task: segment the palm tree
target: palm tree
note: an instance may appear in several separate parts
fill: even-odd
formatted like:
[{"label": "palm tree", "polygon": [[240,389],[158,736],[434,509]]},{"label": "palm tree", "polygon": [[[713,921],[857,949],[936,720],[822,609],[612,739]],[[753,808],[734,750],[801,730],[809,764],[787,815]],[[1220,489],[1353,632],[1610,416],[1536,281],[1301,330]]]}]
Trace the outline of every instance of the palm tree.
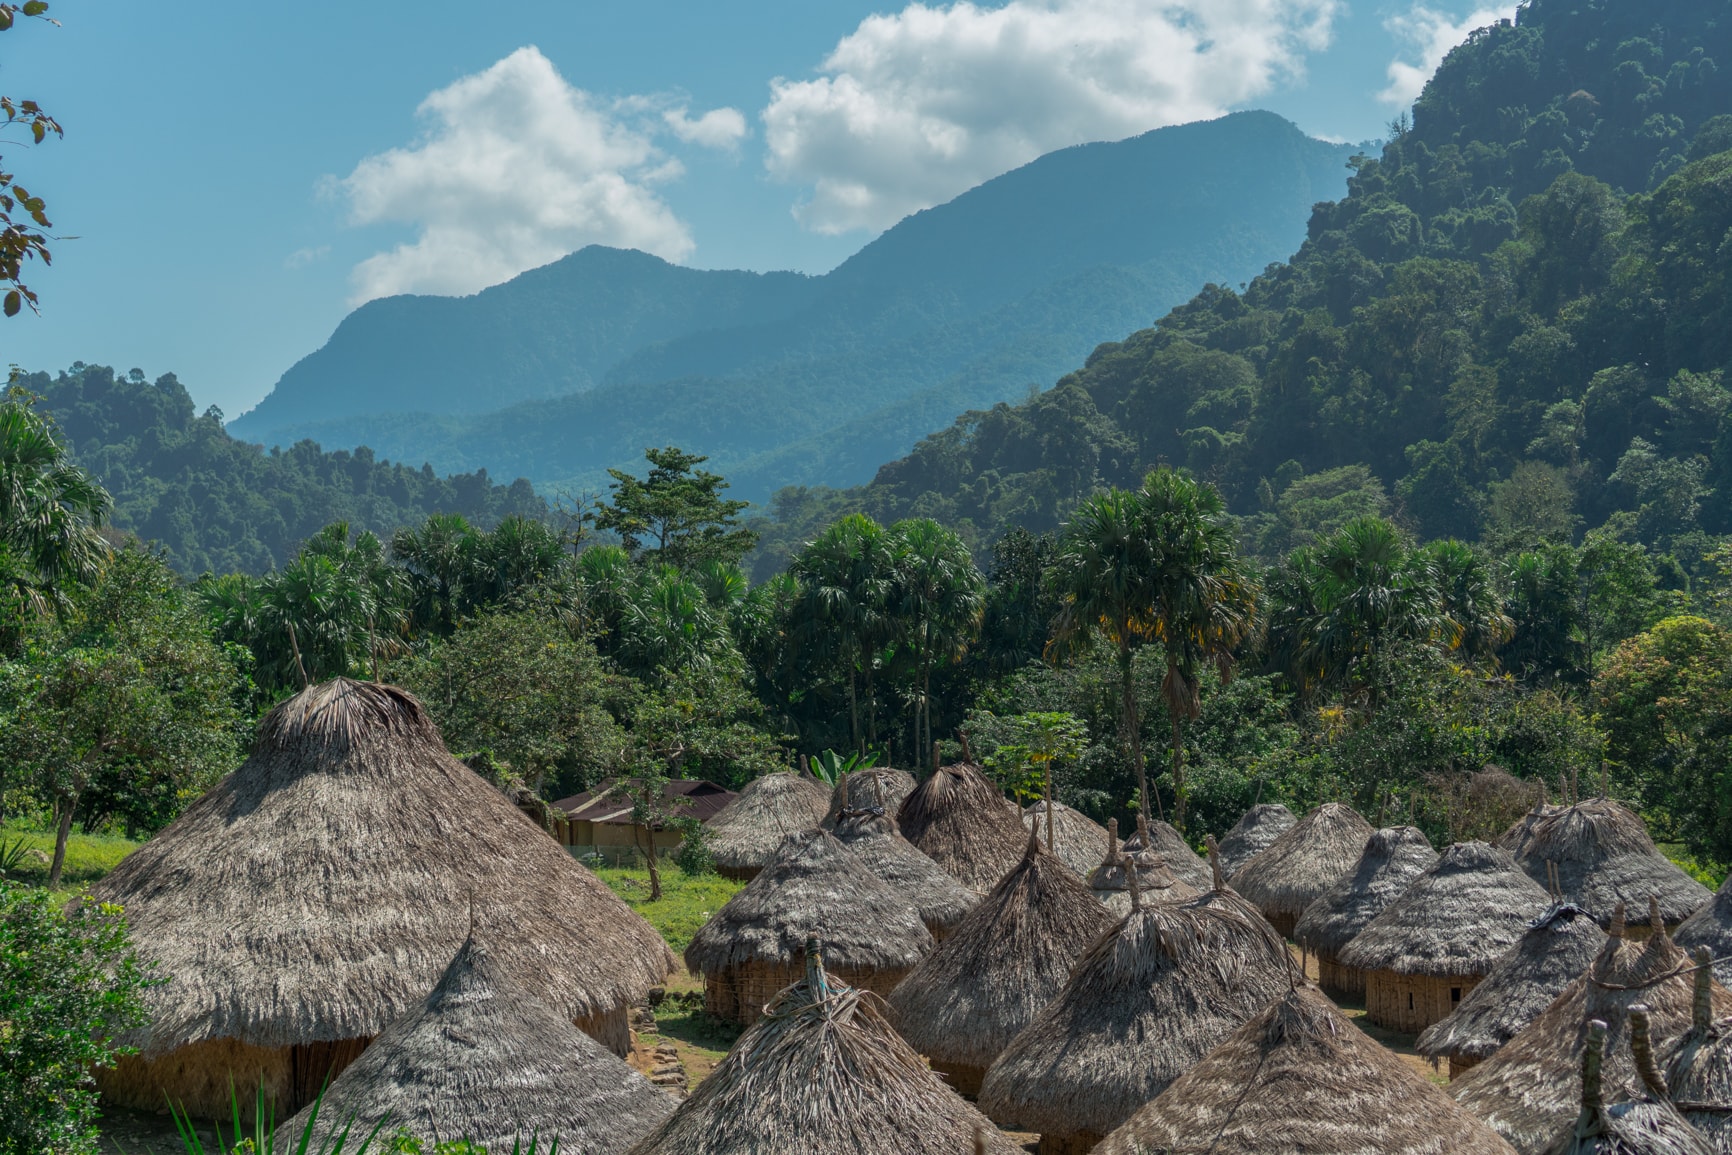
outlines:
[{"label": "palm tree", "polygon": [[49,421],[33,411],[27,400],[13,398],[0,405],[0,550],[5,552],[7,579],[26,600],[39,609],[62,606],[62,587],[66,581],[86,581],[94,576],[108,551],[97,529],[112,511],[112,498],[90,474],[73,464],[55,437]]},{"label": "palm tree", "polygon": [[[891,545],[882,527],[865,515],[851,514],[838,520],[798,552],[790,568],[802,585],[802,598],[795,617],[794,641],[801,647],[828,652],[846,671],[852,741],[859,752],[877,738],[873,673],[887,627],[886,608],[895,576]],[[861,722],[861,697],[865,699],[867,717],[864,731]]]},{"label": "palm tree", "polygon": [[939,526],[934,520],[921,518],[899,522],[891,527],[896,571],[891,603],[899,640],[907,644],[920,684],[915,721],[916,764],[930,752],[933,744],[931,721],[931,677],[934,666],[959,659],[978,632],[985,599],[985,584],[966,545],[956,534]]},{"label": "palm tree", "polygon": [[407,570],[413,589],[413,616],[417,626],[448,636],[453,631],[473,578],[477,532],[462,515],[436,513],[428,516],[419,528],[401,528],[391,537],[390,550],[393,559]]},{"label": "palm tree", "polygon": [[1451,626],[1446,632],[1454,647],[1476,659],[1494,660],[1498,650],[1514,633],[1514,624],[1508,614],[1490,567],[1480,552],[1455,539],[1429,542],[1419,551],[1430,569],[1439,600],[1439,607]]}]

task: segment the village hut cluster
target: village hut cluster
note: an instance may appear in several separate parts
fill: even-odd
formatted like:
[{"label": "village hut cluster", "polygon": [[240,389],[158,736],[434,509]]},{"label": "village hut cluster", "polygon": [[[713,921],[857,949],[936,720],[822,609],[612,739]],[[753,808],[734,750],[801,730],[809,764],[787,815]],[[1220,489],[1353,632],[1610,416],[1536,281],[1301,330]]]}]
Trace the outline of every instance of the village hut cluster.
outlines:
[{"label": "village hut cluster", "polygon": [[[1498,840],[1435,847],[1413,826],[1378,829],[1338,801],[1297,815],[1258,803],[1203,856],[1172,826],[1142,814],[1130,836],[1049,799],[1019,811],[980,767],[965,759],[923,777],[875,767],[826,784],[795,770],[755,779],[709,823],[718,864],[745,885],[694,934],[684,958],[711,1015],[743,1030],[724,1060],[683,1100],[644,1074],[629,1015],[667,981],[676,962],[654,930],[506,797],[450,756],[418,701],[394,687],[340,679],[309,688],[267,716],[248,761],[99,884],[97,897],[126,906],[139,954],[168,980],[146,992],[150,1024],[126,1040],[139,1050],[97,1076],[109,1101],[154,1111],[166,1098],[197,1117],[227,1115],[232,1087],[263,1087],[285,1148],[388,1121],[434,1141],[464,1137],[498,1151],[533,1134],[574,1155],[727,1155],[808,1150],[829,1155],[1013,1154],[1034,1134],[1043,1155],[1370,1153],[1732,1155],[1732,892],[1710,893],[1662,857],[1636,814],[1605,798],[1534,808]],[[1400,1033],[1438,1065],[1433,1078],[1372,1037],[1374,1027]]]}]

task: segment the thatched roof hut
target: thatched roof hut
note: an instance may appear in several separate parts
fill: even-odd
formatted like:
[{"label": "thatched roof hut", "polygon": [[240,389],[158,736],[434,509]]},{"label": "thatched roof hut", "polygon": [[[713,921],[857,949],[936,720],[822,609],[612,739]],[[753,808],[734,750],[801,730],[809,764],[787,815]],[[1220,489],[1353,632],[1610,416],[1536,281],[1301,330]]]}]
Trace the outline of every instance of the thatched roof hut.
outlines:
[{"label": "thatched roof hut", "polygon": [[841,983],[819,963],[816,943],[801,955],[812,961],[803,980],[784,990],[675,1113],[632,1149],[632,1155],[739,1155],[743,1152],[807,1152],[858,1155],[954,1155],[972,1150],[992,1155],[1021,1155],[1021,1149],[932,1073],[877,1009],[873,997]]},{"label": "thatched roof hut", "polygon": [[[535,1135],[544,1143],[558,1138],[561,1149],[607,1155],[622,1151],[674,1111],[676,1101],[528,991],[513,989],[486,949],[468,940],[430,996],[380,1034],[368,1050],[329,1085],[318,1107],[311,1150],[349,1126],[360,1136],[387,1120],[423,1140],[469,1139],[492,1150],[509,1150],[514,1138]],[[306,1131],[313,1108],[308,1106],[278,1128],[276,1148],[289,1151]]]},{"label": "thatched roof hut", "polygon": [[[1081,877],[1086,877],[1098,862],[1106,833],[1104,828],[1080,812],[1060,802],[1051,802],[1052,843],[1048,848],[1063,862]],[[1031,825],[1044,845],[1047,841],[1048,802],[1040,801],[1027,806],[1022,813],[1025,825]]]},{"label": "thatched roof hut", "polygon": [[1232,875],[1233,888],[1258,908],[1277,930],[1290,938],[1303,911],[1353,868],[1373,830],[1369,823],[1350,807],[1339,803],[1327,803],[1307,815]]},{"label": "thatched roof hut", "polygon": [[[1609,1026],[1602,1078],[1607,1101],[1616,1102],[1640,1096],[1642,1085],[1628,1041],[1628,1010],[1634,1003],[1647,1005],[1655,1050],[1667,1054],[1692,1023],[1693,984],[1686,957],[1665,932],[1657,910],[1650,915],[1651,938],[1644,942],[1625,942],[1622,917],[1614,918],[1607,942],[1587,973],[1573,982],[1550,1006],[1497,1052],[1452,1084],[1449,1091],[1457,1101],[1493,1126],[1523,1155],[1538,1155],[1574,1124],[1579,1112],[1580,1074],[1590,1021],[1598,1019]],[[1732,1013],[1732,995],[1715,985],[1711,993],[1711,1014],[1716,1018]]]},{"label": "thatched roof hut", "polygon": [[1606,1103],[1602,1083],[1607,1024],[1597,1020],[1588,1023],[1581,1079],[1581,1107],[1575,1124],[1558,1136],[1546,1150],[1546,1155],[1715,1155],[1711,1145],[1670,1103],[1640,1032],[1645,1024],[1637,1007],[1631,1007],[1632,1048],[1637,1054],[1637,1065],[1644,1068],[1652,1080],[1655,1098]]},{"label": "thatched roof hut", "polygon": [[1237,870],[1269,846],[1282,834],[1296,824],[1297,820],[1288,808],[1278,803],[1259,803],[1251,807],[1219,842],[1222,869],[1229,881]]},{"label": "thatched roof hut", "polygon": [[897,814],[898,824],[905,838],[968,888],[984,895],[1021,861],[1026,835],[1015,808],[978,766],[965,762],[940,767],[904,800]]},{"label": "thatched roof hut", "polygon": [[835,838],[856,854],[869,870],[913,906],[935,939],[942,939],[975,907],[980,897],[966,888],[900,835],[894,819],[877,805],[841,812],[833,830]]},{"label": "thatched roof hut", "polygon": [[1730,873],[1714,895],[1678,927],[1673,937],[1675,942],[1686,951],[1691,952],[1706,946],[1718,961],[1715,966],[1717,981],[1732,989],[1732,875]]},{"label": "thatched roof hut", "polygon": [[1537,1017],[1568,985],[1582,975],[1603,948],[1607,936],[1590,916],[1572,904],[1558,903],[1534,920],[1517,942],[1447,1017],[1425,1029],[1416,1042],[1416,1050],[1435,1061],[1447,1059],[1452,1079],[1493,1054]]},{"label": "thatched roof hut", "polygon": [[1198,889],[1180,880],[1160,854],[1145,847],[1129,850],[1116,848],[1116,819],[1110,820],[1106,836],[1107,854],[1087,876],[1088,886],[1096,899],[1115,916],[1123,917],[1131,911],[1131,874],[1135,874],[1136,886],[1143,902],[1171,902],[1194,898],[1200,893]]},{"label": "thatched roof hut", "polygon": [[910,772],[889,767],[872,767],[843,774],[831,790],[829,805],[823,825],[830,830],[843,809],[858,809],[873,806],[882,806],[894,817],[903,801],[916,788],[916,781]]},{"label": "thatched roof hut", "polygon": [[135,949],[169,981],[144,993],[151,1025],[132,1040],[142,1051],[100,1077],[109,1101],[155,1111],[169,1095],[194,1115],[221,1116],[230,1110],[230,1086],[264,1086],[280,1118],[307,1102],[324,1080],[433,990],[468,934],[471,909],[486,911],[490,925],[535,928],[535,933],[502,937],[493,950],[499,970],[622,1055],[629,1046],[627,1010],[665,980],[673,959],[660,935],[502,795],[447,753],[431,720],[415,697],[396,687],[338,679],[307,688],[266,715],[248,760],[96,885],[98,898],[125,906]]},{"label": "thatched roof hut", "polygon": [[963,922],[895,988],[888,1000],[902,1036],[963,1094],[975,1094],[990,1063],[1062,989],[1080,955],[1115,922],[1080,879],[1031,835],[1022,862],[1001,881]]},{"label": "thatched roof hut", "polygon": [[1418,876],[1435,865],[1439,857],[1423,833],[1410,825],[1376,829],[1368,840],[1355,866],[1306,909],[1294,927],[1293,939],[1318,957],[1320,987],[1334,997],[1361,998],[1365,991],[1364,972],[1340,965],[1339,952],[1377,915],[1405,891]]},{"label": "thatched roof hut", "polygon": [[1692,1026],[1673,1050],[1666,1063],[1665,1080],[1671,1096],[1690,1123],[1707,1137],[1719,1155],[1732,1151],[1732,1017],[1716,1022],[1713,1015],[1713,973],[1710,962],[1713,957],[1705,946],[1692,953]]},{"label": "thatched roof hut", "polygon": [[1079,961],[1063,989],[1006,1048],[987,1071],[978,1099],[982,1110],[1004,1125],[1041,1132],[1043,1150],[1083,1151],[1117,1126],[1291,985],[1297,974],[1284,944],[1257,912],[1224,888],[1182,903],[1142,904],[1137,897],[1132,912],[1098,940]]},{"label": "thatched roof hut", "polygon": [[1285,990],[1259,1014],[1230,1035],[1095,1148],[1096,1155],[1144,1155],[1155,1150],[1182,1155],[1284,1155],[1295,1151],[1391,1155],[1513,1155],[1503,1139],[1393,1054],[1356,1028],[1315,987],[1301,986]]},{"label": "thatched roof hut", "polygon": [[754,779],[743,788],[738,796],[707,823],[707,843],[718,872],[729,879],[750,880],[776,857],[786,836],[816,829],[825,819],[830,799],[822,784],[793,772],[777,772]]},{"label": "thatched roof hut", "polygon": [[1208,861],[1196,853],[1179,832],[1170,824],[1160,820],[1150,820],[1139,812],[1136,831],[1124,843],[1124,851],[1130,854],[1151,849],[1162,858],[1178,879],[1199,892],[1209,889],[1213,884],[1213,871]]},{"label": "thatched roof hut", "polygon": [[886,995],[935,944],[911,901],[874,875],[854,853],[826,831],[815,830],[788,836],[777,858],[731,899],[694,935],[683,956],[689,971],[704,977],[707,1012],[749,1026],[778,992],[804,975],[806,940],[824,929],[830,973],[849,985]]},{"label": "thatched roof hut", "polygon": [[1418,876],[1341,951],[1339,963],[1365,973],[1367,1017],[1375,1024],[1413,1034],[1446,1017],[1522,935],[1528,923],[1551,906],[1550,896],[1518,868],[1509,854],[1481,841],[1450,846],[1433,866]]},{"label": "thatched roof hut", "polygon": [[1588,911],[1605,927],[1619,902],[1638,910],[1657,897],[1666,926],[1673,929],[1711,897],[1709,891],[1672,863],[1655,847],[1639,815],[1608,798],[1595,798],[1557,809],[1537,820],[1517,860],[1532,878],[1545,885],[1548,877],[1548,863],[1554,864],[1563,897]]},{"label": "thatched roof hut", "polygon": [[1520,819],[1495,840],[1494,844],[1508,852],[1520,862],[1526,854],[1540,824],[1548,817],[1565,808],[1547,803],[1543,797]]}]

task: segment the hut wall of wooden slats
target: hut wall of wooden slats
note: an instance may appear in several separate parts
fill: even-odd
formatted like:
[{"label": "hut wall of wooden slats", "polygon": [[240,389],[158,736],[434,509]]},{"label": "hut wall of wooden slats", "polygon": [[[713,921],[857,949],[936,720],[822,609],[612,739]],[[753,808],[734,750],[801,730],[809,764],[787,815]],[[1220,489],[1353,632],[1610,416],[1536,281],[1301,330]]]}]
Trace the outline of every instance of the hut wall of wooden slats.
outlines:
[{"label": "hut wall of wooden slats", "polygon": [[1106,1137],[1092,1132],[1085,1131],[1067,1135],[1041,1135],[1037,1150],[1039,1155],[1086,1155]]},{"label": "hut wall of wooden slats", "polygon": [[1319,985],[1323,991],[1338,1001],[1345,999],[1352,1001],[1363,999],[1367,990],[1363,971],[1341,965],[1334,954],[1318,951],[1316,955],[1318,962]]},{"label": "hut wall of wooden slats", "polygon": [[370,1040],[363,1038],[289,1047],[265,1048],[226,1038],[195,1043],[155,1057],[121,1056],[112,1068],[94,1071],[97,1086],[106,1103],[151,1112],[163,1110],[167,1104],[196,1118],[228,1119],[237,1100],[244,1118],[251,1118],[260,1089],[277,1117],[284,1119],[314,1099],[323,1083],[334,1078],[363,1052]]},{"label": "hut wall of wooden slats", "polygon": [[1452,1081],[1478,1065],[1484,1060],[1463,1056],[1450,1056],[1448,1062],[1448,1076]]},{"label": "hut wall of wooden slats", "polygon": [[1365,1001],[1368,1019],[1376,1025],[1392,1030],[1414,1034],[1448,1016],[1483,976],[1452,976],[1440,977],[1399,974],[1385,969],[1366,973]]},{"label": "hut wall of wooden slats", "polygon": [[1284,939],[1291,940],[1299,917],[1299,913],[1277,912],[1265,908],[1262,913],[1267,920]]},{"label": "hut wall of wooden slats", "polygon": [[[761,1015],[762,1010],[782,989],[805,977],[803,957],[793,965],[783,966],[759,962],[704,975],[705,1009],[711,1015],[746,1026],[753,1024]],[[891,970],[858,970],[826,965],[826,973],[844,985],[872,992],[885,999],[911,968]]]},{"label": "hut wall of wooden slats", "polygon": [[930,1068],[944,1077],[945,1081],[960,1094],[972,1098],[977,1096],[986,1072],[986,1068],[944,1063],[929,1059]]}]

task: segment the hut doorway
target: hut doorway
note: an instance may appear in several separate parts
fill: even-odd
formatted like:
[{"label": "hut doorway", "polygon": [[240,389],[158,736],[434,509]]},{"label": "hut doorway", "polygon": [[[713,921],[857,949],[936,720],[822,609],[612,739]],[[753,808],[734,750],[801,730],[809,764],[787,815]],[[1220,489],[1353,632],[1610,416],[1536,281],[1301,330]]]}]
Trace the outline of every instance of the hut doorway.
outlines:
[{"label": "hut doorway", "polygon": [[364,1037],[294,1045],[289,1048],[289,1104],[278,1104],[278,1111],[285,1117],[312,1103],[328,1083],[333,1080],[365,1050],[372,1039]]}]

